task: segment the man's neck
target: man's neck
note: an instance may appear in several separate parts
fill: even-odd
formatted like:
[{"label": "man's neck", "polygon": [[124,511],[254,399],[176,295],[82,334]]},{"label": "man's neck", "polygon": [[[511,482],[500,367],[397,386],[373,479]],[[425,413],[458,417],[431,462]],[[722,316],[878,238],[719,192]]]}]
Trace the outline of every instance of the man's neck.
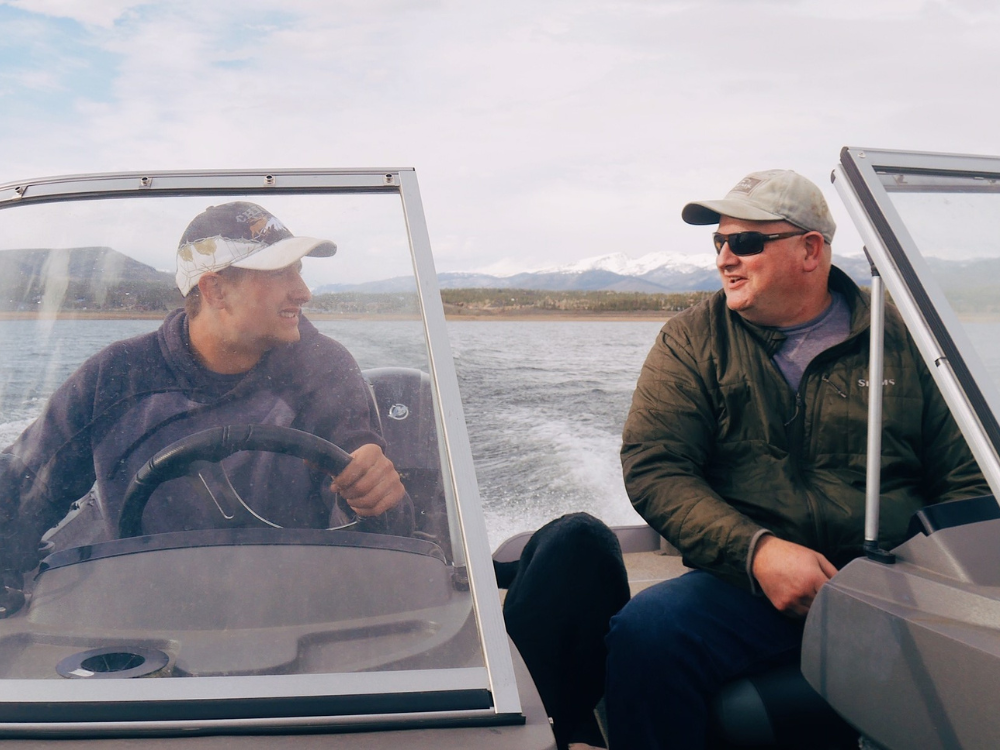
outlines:
[{"label": "man's neck", "polygon": [[193,319],[189,318],[188,329],[191,352],[200,365],[212,372],[220,374],[233,375],[247,372],[257,364],[264,352],[244,350],[228,340],[218,332],[218,326],[203,313]]},{"label": "man's neck", "polygon": [[794,322],[786,323],[779,326],[783,328],[801,325],[815,320],[821,316],[829,309],[833,301],[833,297],[828,287],[821,299],[809,305],[805,306],[795,317]]},{"label": "man's neck", "polygon": [[805,302],[795,309],[784,309],[768,312],[762,315],[760,310],[736,311],[744,320],[752,324],[768,328],[783,328],[792,327],[806,323],[822,315],[829,307],[833,299],[829,289],[825,289],[823,296]]}]

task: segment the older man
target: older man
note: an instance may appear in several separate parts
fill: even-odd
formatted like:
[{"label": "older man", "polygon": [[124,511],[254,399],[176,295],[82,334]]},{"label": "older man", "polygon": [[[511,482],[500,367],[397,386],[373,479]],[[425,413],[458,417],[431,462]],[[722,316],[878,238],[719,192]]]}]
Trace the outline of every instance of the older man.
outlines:
[{"label": "older man", "polygon": [[[862,550],[866,460],[869,299],[844,273],[830,264],[835,225],[820,189],[793,171],[774,170],[749,174],[721,200],[689,203],[681,214],[688,224],[719,224],[713,238],[723,290],[667,322],[643,365],[623,435],[622,460],[628,496],[647,522],[681,551],[687,564],[698,570],[639,593],[614,620],[608,637],[607,707],[613,748],[700,747],[705,743],[708,703],[724,682],[798,658],[804,617],[820,587]],[[988,493],[988,489],[897,312],[887,312],[882,471],[882,528],[888,544],[901,542],[909,516],[925,504]]]},{"label": "older man", "polygon": [[0,457],[0,566],[9,588],[16,588],[16,575],[37,565],[39,538],[66,514],[72,503],[93,490],[86,508],[86,537],[96,540],[116,537],[125,489],[134,473],[162,448],[197,431],[232,424],[265,424],[289,427],[324,437],[352,454],[351,462],[334,480],[296,457],[271,453],[237,453],[222,462],[226,474],[207,472],[198,483],[185,478],[166,481],[152,494],[141,520],[145,534],[258,523],[249,512],[233,520],[198,487],[215,481],[230,484],[252,512],[278,526],[316,528],[343,525],[360,517],[358,528],[404,534],[412,529],[412,507],[373,423],[368,392],[357,364],[346,348],[318,332],[300,313],[311,294],[300,276],[302,256],[332,256],[337,248],[330,242],[294,235],[275,217],[257,204],[238,201],[208,208],[187,226],[177,252],[177,282],[186,306],[169,314],[157,331],[109,346],[86,361],[53,395],[42,414]]}]

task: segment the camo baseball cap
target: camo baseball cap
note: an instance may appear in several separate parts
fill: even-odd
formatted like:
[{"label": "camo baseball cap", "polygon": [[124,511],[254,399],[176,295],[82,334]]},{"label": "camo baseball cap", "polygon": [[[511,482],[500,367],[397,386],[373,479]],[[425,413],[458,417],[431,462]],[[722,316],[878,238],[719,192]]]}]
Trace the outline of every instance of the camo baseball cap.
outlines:
[{"label": "camo baseball cap", "polygon": [[836,226],[822,192],[814,183],[791,170],[769,170],[748,174],[722,200],[693,202],[686,205],[682,211],[682,218],[687,223],[695,225],[707,225],[719,223],[721,215],[751,221],[786,221],[803,229],[820,232],[827,243],[832,243]]},{"label": "camo baseball cap", "polygon": [[293,264],[304,256],[327,257],[334,255],[337,248],[333,242],[306,237],[296,237],[272,214],[257,204],[241,201],[236,201],[217,206],[211,206],[192,220],[184,232],[178,247],[176,283],[185,297],[205,272],[217,271],[230,266],[258,270],[277,270]]}]

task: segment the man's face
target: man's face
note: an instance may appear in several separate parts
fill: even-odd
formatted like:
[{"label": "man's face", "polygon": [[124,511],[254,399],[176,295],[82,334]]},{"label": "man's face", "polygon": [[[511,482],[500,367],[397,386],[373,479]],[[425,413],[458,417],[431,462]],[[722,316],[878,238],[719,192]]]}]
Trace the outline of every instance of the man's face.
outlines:
[{"label": "man's face", "polygon": [[[742,257],[733,254],[728,244],[724,245],[717,258],[717,264],[729,308],[739,313],[748,321],[767,326],[785,326],[797,324],[804,304],[804,286],[802,282],[802,266],[807,252],[801,235],[767,242],[762,253]],[[729,234],[746,231],[756,231],[765,234],[783,233],[798,230],[795,226],[783,221],[767,222],[741,220],[723,216],[720,220],[718,233]]]},{"label": "man's face", "polygon": [[243,350],[262,353],[279,344],[299,341],[300,335],[298,327],[301,313],[301,307],[311,299],[311,294],[300,275],[302,265],[300,261],[282,269],[271,271],[242,270],[235,279],[225,279],[226,293],[225,301],[227,337],[233,344]]}]

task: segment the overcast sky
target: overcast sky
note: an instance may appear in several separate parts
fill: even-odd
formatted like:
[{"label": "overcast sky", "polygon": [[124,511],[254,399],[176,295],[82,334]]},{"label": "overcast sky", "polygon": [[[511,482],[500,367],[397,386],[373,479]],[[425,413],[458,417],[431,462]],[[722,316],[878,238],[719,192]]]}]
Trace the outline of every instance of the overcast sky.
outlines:
[{"label": "overcast sky", "polygon": [[709,229],[686,227],[678,216],[686,200],[720,198],[747,172],[774,167],[794,169],[822,185],[840,226],[834,252],[856,254],[861,245],[828,179],[843,145],[970,153],[1000,154],[997,40],[1000,36],[1000,10],[994,0],[494,0],[210,0],[139,2],[120,0],[0,0],[0,184],[49,175],[114,170],[309,167],[416,167],[438,269],[444,271],[533,269],[618,251],[637,257],[650,252],[711,253]]}]

